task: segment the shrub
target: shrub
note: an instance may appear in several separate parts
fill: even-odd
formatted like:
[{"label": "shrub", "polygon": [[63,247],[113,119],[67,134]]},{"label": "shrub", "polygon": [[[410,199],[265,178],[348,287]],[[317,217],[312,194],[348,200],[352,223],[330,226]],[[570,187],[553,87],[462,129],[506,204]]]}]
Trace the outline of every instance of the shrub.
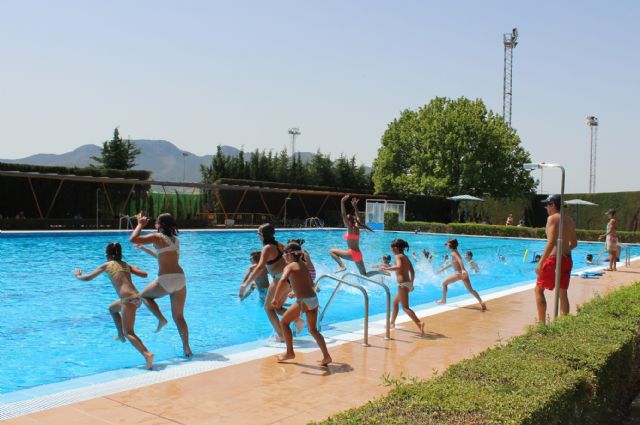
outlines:
[{"label": "shrub", "polygon": [[437,424],[460,423],[489,424],[593,424],[608,423],[620,416],[639,388],[640,343],[640,283],[617,291],[604,298],[597,298],[582,308],[576,316],[562,317],[551,325],[540,325],[502,347],[490,349],[473,358],[452,366],[440,377],[411,384],[400,384],[385,397],[327,419],[323,424]]},{"label": "shrub", "polygon": [[[419,231],[431,233],[442,233],[472,235],[480,235],[502,237],[546,238],[545,232],[544,228],[521,227],[515,226],[493,225],[470,223],[452,223],[446,224],[429,222],[407,221],[394,224],[391,222],[387,225],[385,212],[385,230],[414,231]],[[598,238],[603,232],[592,230],[585,230],[579,229],[577,232],[578,239],[585,241],[598,241]],[[618,232],[621,243],[640,243],[640,232],[624,232]]]}]

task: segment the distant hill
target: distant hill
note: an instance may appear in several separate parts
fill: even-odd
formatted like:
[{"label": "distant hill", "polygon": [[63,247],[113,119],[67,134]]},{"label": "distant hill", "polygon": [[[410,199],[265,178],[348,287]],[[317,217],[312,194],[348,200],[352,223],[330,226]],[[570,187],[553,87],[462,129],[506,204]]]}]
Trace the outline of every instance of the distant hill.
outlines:
[{"label": "distant hill", "polygon": [[[180,182],[184,181],[191,182],[201,182],[200,164],[210,165],[214,155],[199,156],[190,152],[182,150],[170,142],[162,140],[133,140],[142,153],[137,156],[135,169],[147,170],[152,171],[152,178],[156,180]],[[75,167],[85,167],[96,163],[91,160],[91,156],[100,156],[101,147],[89,144],[81,146],[73,151],[62,154],[38,154],[15,160],[0,159],[0,162],[39,165]],[[231,146],[222,146],[223,153],[227,156],[237,156],[241,150]],[[299,152],[302,161],[309,161],[315,153],[306,152]],[[245,159],[250,160],[251,152],[245,152]],[[183,152],[188,154],[183,156]]]}]

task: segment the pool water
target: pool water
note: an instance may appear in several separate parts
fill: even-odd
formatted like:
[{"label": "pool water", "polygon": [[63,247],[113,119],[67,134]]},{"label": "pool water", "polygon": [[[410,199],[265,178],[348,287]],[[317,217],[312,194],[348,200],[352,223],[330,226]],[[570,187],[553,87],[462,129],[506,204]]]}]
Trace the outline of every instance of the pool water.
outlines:
[{"label": "pool water", "polygon": [[[108,242],[115,241],[122,243],[126,261],[149,272],[149,279],[133,278],[139,290],[155,278],[157,267],[155,258],[133,248],[124,232],[96,232],[92,233],[0,233],[0,343],[0,394],[117,369],[139,367],[143,364],[142,357],[132,346],[114,340],[115,329],[107,308],[117,297],[106,274],[87,282],[76,280],[72,274],[76,267],[88,273],[104,262],[104,248]],[[181,263],[187,276],[188,293],[185,314],[190,330],[191,346],[195,354],[269,337],[272,331],[256,291],[239,303],[236,293],[249,265],[249,252],[262,248],[255,231],[186,231],[181,234]],[[542,251],[545,241],[458,236],[460,253],[472,250],[481,272],[471,275],[472,284],[480,293],[535,279],[533,255]],[[389,245],[396,236],[406,239],[422,260],[414,264],[416,271],[415,289],[409,297],[413,305],[431,303],[441,296],[440,283],[450,270],[438,275],[433,271],[442,265],[446,235],[400,234],[391,231],[362,234],[361,245],[366,265],[378,264],[382,255],[390,252]],[[330,247],[344,248],[343,230],[277,231],[278,241],[302,237],[319,274],[334,272],[337,267],[327,253]],[[145,307],[138,309],[136,332],[159,361],[182,356],[182,344],[172,322],[159,333],[155,334],[156,320]],[[324,318],[325,325],[363,317],[362,296],[357,290],[345,286]],[[597,256],[603,249],[602,244],[580,243],[574,254],[575,269],[590,267],[583,262],[587,252]],[[372,284],[369,288],[371,314],[385,312],[385,297],[383,289]],[[335,284],[324,280],[319,294],[321,307],[327,300]],[[468,295],[462,283],[450,285],[449,297]],[[432,265],[423,261],[420,251],[424,248],[436,254]],[[165,315],[170,318],[169,297],[157,300]],[[385,278],[394,295],[396,291],[394,278]],[[356,271],[353,263],[345,262],[351,271]],[[637,255],[640,249],[634,246],[631,255]]]}]

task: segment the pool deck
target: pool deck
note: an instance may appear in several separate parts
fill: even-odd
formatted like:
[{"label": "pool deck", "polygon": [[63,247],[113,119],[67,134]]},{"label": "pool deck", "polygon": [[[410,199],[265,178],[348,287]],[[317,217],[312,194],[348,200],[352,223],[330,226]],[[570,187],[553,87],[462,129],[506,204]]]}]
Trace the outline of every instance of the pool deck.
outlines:
[{"label": "pool deck", "polygon": [[[4,422],[11,425],[144,424],[303,424],[313,420],[320,420],[349,408],[358,406],[387,393],[391,387],[384,385],[382,375],[430,378],[436,370],[443,371],[450,365],[525,332],[527,326],[535,322],[535,302],[532,289],[487,301],[488,311],[483,313],[476,306],[464,307],[427,317],[426,336],[421,338],[412,322],[401,323],[392,333],[392,340],[386,341],[382,335],[370,335],[370,347],[362,347],[360,342],[351,342],[329,349],[335,362],[327,369],[319,367],[316,362],[321,358],[320,352],[298,353],[294,363],[278,365],[273,357],[256,360],[212,371],[10,419]],[[573,314],[577,304],[585,303],[596,294],[603,295],[617,288],[640,280],[640,260],[627,267],[620,267],[618,272],[609,272],[597,279],[572,278],[569,294]],[[553,293],[547,292],[548,312],[553,308]]]}]

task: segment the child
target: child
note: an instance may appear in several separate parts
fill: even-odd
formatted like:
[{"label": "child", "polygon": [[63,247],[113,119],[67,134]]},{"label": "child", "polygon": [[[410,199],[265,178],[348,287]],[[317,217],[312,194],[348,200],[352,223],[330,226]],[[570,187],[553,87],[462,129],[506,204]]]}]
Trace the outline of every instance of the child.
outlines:
[{"label": "child", "polygon": [[586,261],[585,259],[586,264],[591,264],[595,263],[593,261],[593,255],[589,253],[589,254],[586,255]]},{"label": "child", "polygon": [[115,324],[118,334],[116,338],[125,343],[125,337],[144,356],[146,363],[146,369],[151,370],[154,354],[148,350],[134,331],[136,311],[141,302],[140,295],[131,280],[131,274],[147,278],[147,273],[134,266],[122,261],[122,249],[120,243],[109,243],[106,248],[106,257],[108,261],[89,274],[83,275],[80,269],[76,269],[74,273],[77,279],[85,281],[91,280],[102,273],[106,271],[110,278],[113,286],[120,299],[109,306],[109,310]]},{"label": "child", "polygon": [[273,309],[280,308],[283,297],[289,289],[289,284],[298,300],[283,314],[280,322],[287,349],[286,353],[277,357],[277,362],[283,362],[295,358],[292,341],[293,336],[289,326],[292,322],[299,318],[302,313],[306,313],[307,327],[323,354],[323,358],[320,362],[321,366],[326,366],[333,361],[328,352],[324,338],[316,328],[319,305],[318,299],[314,289],[314,284],[308,269],[302,258],[304,254],[299,244],[290,242],[284,249],[284,259],[287,263],[283,271],[282,277],[279,281],[272,302]]},{"label": "child", "polygon": [[451,251],[451,262],[437,271],[439,273],[449,267],[453,266],[455,273],[444,280],[442,284],[443,291],[441,300],[435,302],[439,304],[446,304],[446,298],[448,285],[459,280],[463,281],[467,290],[477,299],[480,304],[482,311],[486,311],[486,306],[476,291],[472,287],[469,277],[459,253],[457,249],[458,245],[458,240],[451,238],[444,244]]},{"label": "child", "polygon": [[409,244],[405,241],[401,239],[395,239],[391,244],[391,249],[395,256],[395,265],[383,267],[385,271],[396,271],[396,275],[398,284],[398,291],[393,302],[393,310],[391,320],[391,327],[395,328],[395,323],[399,310],[399,303],[401,303],[403,310],[414,322],[419,328],[422,337],[424,334],[424,322],[420,321],[409,305],[409,292],[413,290],[413,284],[415,277],[415,271],[408,257],[404,254],[404,250],[409,248]]},{"label": "child", "polygon": [[465,255],[465,259],[466,259],[468,263],[470,268],[475,272],[473,273],[479,273],[480,271],[479,267],[475,261],[473,259],[473,254],[471,251],[467,251]]},{"label": "child", "polygon": [[246,291],[245,290],[249,283],[245,280],[254,270],[260,259],[261,251],[255,251],[250,254],[250,260],[252,264],[248,269],[243,279],[243,285],[240,286],[238,295],[241,301],[248,297],[256,287],[260,293],[260,297],[263,302],[266,295],[269,284],[268,274],[265,268],[254,280],[250,285],[250,289]]},{"label": "child", "polygon": [[372,269],[377,269],[383,271],[388,277],[389,273],[387,272],[382,270],[386,267],[391,266],[390,261],[391,263],[391,256],[388,254],[384,254],[381,258],[381,263],[377,264],[370,265],[371,270]]},{"label": "child", "polygon": [[137,215],[137,225],[128,239],[139,247],[148,244],[152,244],[155,250],[144,247],[144,251],[155,257],[158,262],[158,275],[157,279],[145,287],[141,293],[142,300],[152,313],[158,320],[157,333],[168,323],[155,299],[169,295],[173,320],[177,327],[182,341],[184,355],[188,358],[192,357],[192,351],[189,344],[189,337],[188,326],[184,316],[184,309],[187,294],[185,273],[179,263],[180,251],[180,242],[177,236],[179,232],[175,219],[168,213],[159,214],[155,223],[156,233],[141,235],[142,229],[150,222],[145,211]]},{"label": "child", "polygon": [[[315,267],[312,261],[311,260],[310,255],[307,250],[302,249],[303,255],[303,260],[309,271],[311,275],[313,281],[315,282],[316,278],[316,272]],[[296,243],[301,246],[304,244],[305,240],[303,239],[291,239],[286,243]]]}]

